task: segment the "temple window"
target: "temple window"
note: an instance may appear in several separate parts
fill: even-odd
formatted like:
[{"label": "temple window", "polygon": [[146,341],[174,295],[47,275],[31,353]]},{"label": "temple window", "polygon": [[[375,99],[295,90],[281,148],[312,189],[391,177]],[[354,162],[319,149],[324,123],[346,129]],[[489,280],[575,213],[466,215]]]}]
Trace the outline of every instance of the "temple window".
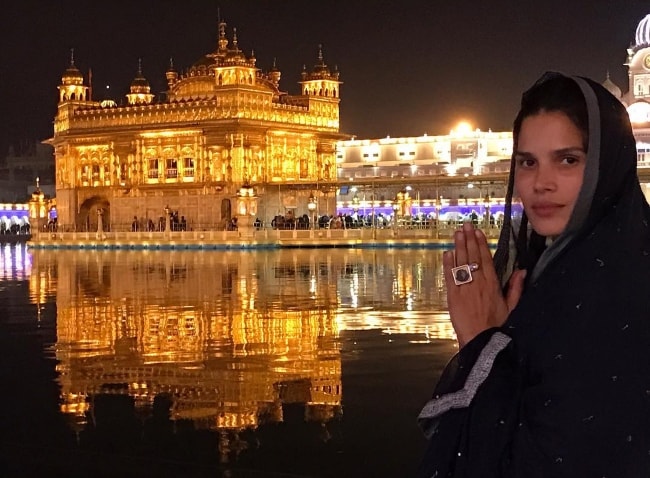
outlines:
[{"label": "temple window", "polygon": [[99,164],[93,164],[92,167],[92,185],[97,187],[100,183],[100,168]]},{"label": "temple window", "polygon": [[194,159],[192,158],[187,157],[183,159],[183,177],[186,178],[190,178],[194,177]]},{"label": "temple window", "polygon": [[304,179],[308,177],[308,163],[306,159],[302,158],[300,161],[300,169],[299,173],[301,179]]},{"label": "temple window", "polygon": [[82,171],[81,177],[82,183],[82,185],[86,186],[89,184],[90,178],[90,169],[88,165],[84,165]]},{"label": "temple window", "polygon": [[148,162],[148,178],[151,179],[157,179],[159,176],[159,160],[157,159],[150,159]]},{"label": "temple window", "polygon": [[173,158],[166,160],[166,178],[170,179],[174,179],[178,177],[178,170],[177,159]]}]

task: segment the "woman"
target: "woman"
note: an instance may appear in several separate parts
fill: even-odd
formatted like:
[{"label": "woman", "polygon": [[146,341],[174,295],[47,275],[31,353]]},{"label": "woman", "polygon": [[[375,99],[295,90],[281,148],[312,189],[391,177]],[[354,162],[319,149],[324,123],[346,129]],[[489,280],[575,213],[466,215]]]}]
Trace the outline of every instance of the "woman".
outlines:
[{"label": "woman", "polygon": [[[432,398],[420,413],[419,421],[430,442],[418,475],[424,477],[650,477],[650,211],[637,179],[635,142],[625,107],[596,82],[554,73],[544,75],[523,97],[521,108],[514,125],[514,145],[502,233],[493,262],[484,235],[467,223],[455,236],[455,251],[446,252],[443,259],[450,315],[461,349],[445,369]],[[514,189],[525,207],[519,227],[513,226],[509,211]]]}]

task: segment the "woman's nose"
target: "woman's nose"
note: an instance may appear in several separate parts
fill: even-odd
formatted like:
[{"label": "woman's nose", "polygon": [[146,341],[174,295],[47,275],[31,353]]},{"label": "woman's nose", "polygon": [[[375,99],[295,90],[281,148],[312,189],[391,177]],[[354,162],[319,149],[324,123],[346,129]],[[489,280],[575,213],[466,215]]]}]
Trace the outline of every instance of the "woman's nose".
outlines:
[{"label": "woman's nose", "polygon": [[539,164],[536,172],[534,186],[535,190],[539,192],[543,191],[554,190],[556,186],[556,181],[554,168],[551,165]]}]

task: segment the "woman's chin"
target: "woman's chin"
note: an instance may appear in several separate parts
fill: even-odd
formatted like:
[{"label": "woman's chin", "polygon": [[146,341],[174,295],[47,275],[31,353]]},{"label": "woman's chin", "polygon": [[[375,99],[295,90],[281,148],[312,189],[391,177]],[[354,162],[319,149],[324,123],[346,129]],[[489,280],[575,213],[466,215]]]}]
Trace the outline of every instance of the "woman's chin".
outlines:
[{"label": "woman's chin", "polygon": [[562,233],[566,226],[566,222],[562,221],[558,221],[540,220],[536,221],[530,220],[531,224],[534,231],[538,234],[545,237],[557,237]]}]

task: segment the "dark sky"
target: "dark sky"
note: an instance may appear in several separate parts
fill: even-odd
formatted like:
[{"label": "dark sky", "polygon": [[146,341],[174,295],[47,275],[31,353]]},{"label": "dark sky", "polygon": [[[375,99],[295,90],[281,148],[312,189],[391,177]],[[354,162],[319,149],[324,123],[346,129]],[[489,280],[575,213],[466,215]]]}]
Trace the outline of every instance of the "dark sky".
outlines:
[{"label": "dark sky", "polygon": [[548,69],[605,80],[607,71],[624,92],[627,88],[627,72],[623,64],[638,23],[650,10],[650,2],[637,0],[397,0],[184,0],[77,1],[67,0],[18,0],[2,7],[0,77],[2,143],[49,137],[57,99],[57,85],[70,60],[70,48],[74,48],[76,65],[85,73],[92,67],[95,99],[105,94],[106,84],[118,102],[123,99],[142,59],[143,72],[157,94],[165,89],[164,72],[172,56],[177,70],[183,70],[216,47],[218,10],[228,24],[228,37],[236,26],[240,47],[248,53],[254,48],[260,69],[268,70],[275,56],[282,73],[281,89],[294,94],[300,92],[297,83],[303,63],[310,67],[315,63],[318,43],[323,43],[326,62],[341,71],[341,130],[362,138],[446,133],[459,119],[467,119],[482,130],[509,130],[522,91]]}]

